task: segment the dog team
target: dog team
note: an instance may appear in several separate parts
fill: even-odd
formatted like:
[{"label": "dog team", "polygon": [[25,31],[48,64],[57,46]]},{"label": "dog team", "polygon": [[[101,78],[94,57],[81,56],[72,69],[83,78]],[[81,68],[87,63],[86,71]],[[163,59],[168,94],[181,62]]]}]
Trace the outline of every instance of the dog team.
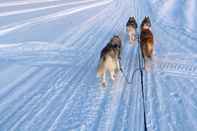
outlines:
[{"label": "dog team", "polygon": [[[119,71],[121,71],[120,62],[121,56],[120,58],[122,46],[121,40],[119,36],[113,36],[109,42],[107,44],[102,50],[100,56],[99,64],[97,70],[97,76],[100,78],[102,86],[106,86],[107,85],[106,78],[106,73],[109,71],[111,80],[114,81]],[[147,62],[151,60],[152,60],[153,54],[153,49],[154,43],[153,34],[151,31],[151,22],[149,17],[147,16],[146,15],[142,22],[140,28],[140,34],[139,38],[137,36],[137,27],[138,27],[135,17],[130,17],[126,25],[129,39],[131,45],[135,45],[134,44],[137,39],[139,39],[139,41],[143,59],[144,59],[144,67],[146,71],[148,70],[148,66]]]}]

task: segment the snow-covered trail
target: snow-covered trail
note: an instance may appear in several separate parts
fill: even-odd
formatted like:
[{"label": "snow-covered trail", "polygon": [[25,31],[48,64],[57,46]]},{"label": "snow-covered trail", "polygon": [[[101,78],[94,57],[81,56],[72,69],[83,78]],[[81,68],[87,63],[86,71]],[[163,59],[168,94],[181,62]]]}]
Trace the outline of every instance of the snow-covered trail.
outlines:
[{"label": "snow-covered trail", "polygon": [[[180,0],[87,0],[46,0],[42,1],[34,0],[30,2],[23,0],[9,1],[9,0],[0,4],[0,73],[0,131],[144,131],[144,113],[141,85],[141,77],[140,72],[133,73],[139,66],[138,44],[132,47],[128,41],[125,25],[129,16],[136,16],[139,25],[145,15],[151,16],[152,24],[152,30],[154,34],[156,52],[153,64],[153,70],[149,73],[143,72],[144,87],[145,95],[145,108],[146,120],[148,131],[197,131],[197,99],[195,96],[197,80],[197,46],[195,45],[197,41],[197,19],[196,14],[197,2],[193,0],[188,1]],[[122,60],[122,64],[125,75],[131,80],[134,74],[132,84],[128,84],[121,73],[115,83],[110,82],[106,88],[102,88],[96,75],[96,70],[99,58],[99,53],[112,36],[117,34],[120,35],[123,43]]]}]

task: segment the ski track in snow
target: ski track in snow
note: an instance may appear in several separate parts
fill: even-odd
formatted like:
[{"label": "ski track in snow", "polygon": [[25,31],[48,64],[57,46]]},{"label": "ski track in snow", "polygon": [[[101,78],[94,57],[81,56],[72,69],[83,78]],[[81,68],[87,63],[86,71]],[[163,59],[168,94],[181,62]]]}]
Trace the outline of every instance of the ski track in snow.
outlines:
[{"label": "ski track in snow", "polygon": [[[144,131],[144,121],[143,112],[145,112],[148,131],[197,131],[197,99],[195,96],[197,80],[197,55],[196,53],[197,31],[195,10],[197,7],[195,0],[188,1],[168,0],[144,0],[140,1],[136,0],[77,0],[73,1],[53,0],[33,0],[29,1],[21,0],[12,1],[8,0],[0,5],[0,45],[0,65],[1,69],[0,82],[0,131]],[[143,71],[144,89],[145,95],[145,111],[143,107],[140,71],[135,71],[139,66],[138,42],[133,46],[130,45],[125,26],[129,16],[135,16],[139,25],[145,15],[149,15],[152,21],[152,30],[154,34],[155,44],[155,53],[153,61],[151,64],[152,68],[150,72]],[[119,73],[117,81],[111,82],[107,76],[108,84],[105,88],[101,87],[99,80],[96,76],[96,70],[99,60],[100,52],[113,35],[120,35],[123,45],[122,57],[121,61],[124,73],[133,84],[128,84],[123,74]]]}]

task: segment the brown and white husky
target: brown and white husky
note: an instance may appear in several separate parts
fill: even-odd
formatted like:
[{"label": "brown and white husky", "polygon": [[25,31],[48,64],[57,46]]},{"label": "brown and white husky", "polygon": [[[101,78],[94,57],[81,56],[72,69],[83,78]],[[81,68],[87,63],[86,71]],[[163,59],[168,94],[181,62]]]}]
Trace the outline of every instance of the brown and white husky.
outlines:
[{"label": "brown and white husky", "polygon": [[136,34],[137,30],[136,32],[137,28],[137,23],[134,16],[133,17],[129,17],[129,19],[126,25],[129,38],[130,43],[133,44],[134,44],[134,43],[136,39]]},{"label": "brown and white husky", "polygon": [[121,40],[119,36],[113,36],[109,43],[103,48],[101,52],[100,57],[99,65],[97,71],[97,76],[100,77],[102,85],[105,86],[107,85],[106,78],[106,72],[109,71],[110,75],[112,81],[114,81],[116,77],[118,72],[120,71],[120,67],[119,62],[121,50]]},{"label": "brown and white husky", "polygon": [[145,16],[145,17],[142,22],[141,25],[140,41],[140,43],[142,55],[144,59],[145,70],[148,71],[150,66],[149,64],[148,66],[148,61],[149,63],[151,59],[152,60],[154,48],[154,41],[153,34],[151,30],[151,22],[149,17]]}]

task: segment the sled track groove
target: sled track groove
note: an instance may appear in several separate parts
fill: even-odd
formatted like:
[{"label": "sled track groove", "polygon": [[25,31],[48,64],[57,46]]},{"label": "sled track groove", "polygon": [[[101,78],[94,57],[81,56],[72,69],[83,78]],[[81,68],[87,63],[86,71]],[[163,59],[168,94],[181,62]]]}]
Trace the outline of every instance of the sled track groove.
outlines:
[{"label": "sled track groove", "polygon": [[175,62],[169,61],[164,61],[160,60],[162,61],[157,61],[155,65],[154,63],[154,70],[158,72],[164,72],[171,73],[180,74],[184,74],[186,76],[190,76],[197,77],[197,64],[187,63],[176,62],[175,60]]}]

